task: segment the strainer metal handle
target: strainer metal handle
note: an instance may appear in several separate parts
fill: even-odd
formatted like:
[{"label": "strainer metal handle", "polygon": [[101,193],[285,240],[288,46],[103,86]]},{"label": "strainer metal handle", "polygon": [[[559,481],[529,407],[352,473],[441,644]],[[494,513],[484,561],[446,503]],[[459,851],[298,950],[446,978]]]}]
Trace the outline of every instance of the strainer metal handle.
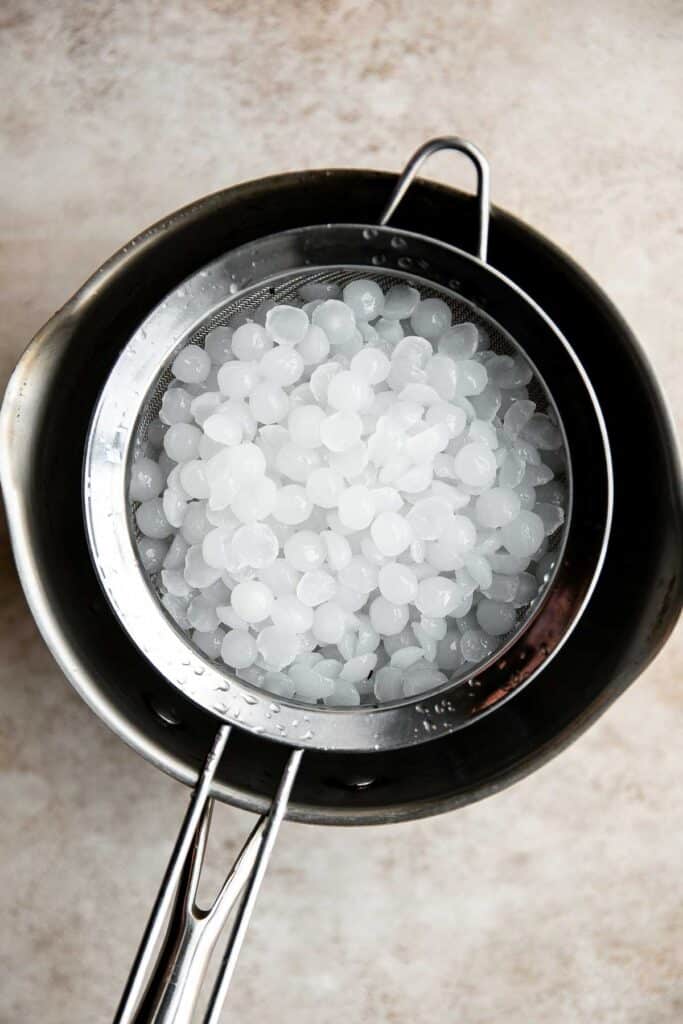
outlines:
[{"label": "strainer metal handle", "polygon": [[479,212],[479,222],[477,255],[482,262],[486,262],[487,256],[490,210],[490,170],[488,162],[478,148],[471,143],[456,136],[444,136],[429,140],[418,149],[409,160],[400,176],[392,194],[379,219],[380,226],[386,226],[389,222],[424,162],[435,153],[444,150],[455,150],[465,154],[474,165],[477,177],[477,197]]},{"label": "strainer metal handle", "polygon": [[189,1024],[193,1017],[198,995],[217,941],[231,912],[238,907],[204,1019],[204,1024],[217,1024],[256,900],[285,812],[303,752],[296,748],[290,753],[269,812],[259,818],[212,905],[206,909],[197,906],[196,900],[212,811],[211,787],[231,730],[228,724],[218,730],[193,793],[115,1017],[114,1024]]}]

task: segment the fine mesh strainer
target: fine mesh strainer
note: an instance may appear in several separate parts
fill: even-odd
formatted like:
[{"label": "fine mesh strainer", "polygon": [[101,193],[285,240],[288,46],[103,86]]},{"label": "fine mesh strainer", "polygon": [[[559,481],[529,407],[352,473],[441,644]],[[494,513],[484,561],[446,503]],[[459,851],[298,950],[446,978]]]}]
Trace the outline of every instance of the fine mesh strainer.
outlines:
[{"label": "fine mesh strainer", "polygon": [[[287,303],[299,301],[299,292],[303,285],[333,284],[343,289],[346,284],[359,278],[359,269],[334,268],[293,274],[286,273],[280,278],[274,278],[266,285],[261,283],[241,291],[237,297],[227,296],[217,310],[212,310],[204,320],[187,335],[173,339],[174,344],[155,383],[140,410],[129,454],[129,462],[147,451],[149,427],[157,418],[165,391],[175,380],[170,367],[178,350],[189,343],[203,348],[207,333],[217,327],[236,324],[257,314],[263,302]],[[465,303],[453,290],[434,287],[425,279],[405,270],[378,273],[362,267],[362,278],[374,280],[384,291],[399,283],[419,284],[422,297],[440,297],[451,307],[453,323],[474,322],[485,335],[491,351],[500,355],[517,355],[521,350],[519,344],[502,330],[491,318],[485,316],[470,303]],[[548,391],[536,374],[527,387],[528,394],[539,412],[547,413],[558,423],[559,417]],[[533,613],[541,598],[536,598],[529,607],[519,610],[515,627],[503,641],[502,646],[507,646]],[[548,551],[558,562],[565,532],[562,528],[551,536]],[[451,675],[451,684],[470,678],[475,667],[482,668],[484,663],[474,666],[465,663],[457,673]],[[135,512],[139,503],[129,500],[129,530],[138,541],[141,535],[135,519]],[[394,248],[403,251],[408,248],[408,241],[400,233],[392,232],[391,243]],[[150,581],[158,597],[162,596],[160,573]],[[555,479],[569,484],[568,475],[563,468],[556,471]],[[409,268],[413,260],[408,256],[399,259],[399,264]],[[147,344],[156,327],[152,324],[147,327]],[[552,579],[552,569],[542,586],[547,587]],[[201,271],[206,277],[212,267]],[[112,379],[112,387],[119,387]]]},{"label": "fine mesh strainer", "polygon": [[[215,260],[172,292],[141,325],[122,352],[105,385],[91,423],[84,465],[85,518],[94,566],[113,609],[134,642],[167,681],[221,721],[194,795],[115,1020],[189,1021],[201,979],[223,923],[237,899],[241,899],[205,1021],[217,1021],[253,905],[304,751],[381,751],[417,745],[459,729],[494,709],[546,667],[574,628],[594,588],[603,560],[612,509],[610,456],[602,419],[592,388],[566,339],[527,295],[486,263],[489,210],[488,168],[481,154],[468,143],[450,137],[425,144],[408,163],[377,225],[319,224],[260,238]],[[455,322],[474,321],[486,332],[498,353],[522,352],[533,367],[536,393],[531,396],[561,427],[568,456],[568,515],[558,546],[555,571],[535,605],[524,614],[513,633],[487,662],[453,676],[440,690],[390,705],[337,709],[272,698],[202,657],[166,614],[139,561],[127,484],[130,461],[141,448],[171,376],[169,368],[178,349],[191,341],[201,343],[208,330],[254,310],[267,297],[285,303],[305,283],[327,280],[342,284],[358,276],[374,278],[384,288],[406,279],[425,295],[439,295],[450,304]],[[209,789],[233,726],[291,746],[292,751],[271,810],[256,827],[210,912],[198,912],[194,900],[210,814]],[[459,149],[474,162],[478,180],[479,240],[477,257],[418,234],[387,227],[389,220],[425,158],[439,149]],[[153,973],[148,977],[169,913],[171,922]]]}]

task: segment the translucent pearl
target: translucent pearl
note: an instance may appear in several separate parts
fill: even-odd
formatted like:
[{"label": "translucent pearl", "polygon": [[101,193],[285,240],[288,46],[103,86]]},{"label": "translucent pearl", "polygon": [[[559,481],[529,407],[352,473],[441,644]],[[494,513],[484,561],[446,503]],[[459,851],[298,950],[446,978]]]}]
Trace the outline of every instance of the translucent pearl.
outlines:
[{"label": "translucent pearl", "polygon": [[492,654],[495,649],[496,643],[494,639],[479,629],[470,629],[463,634],[461,638],[460,645],[462,654],[465,661],[475,663],[481,661]]},{"label": "translucent pearl", "polygon": [[173,387],[167,390],[163,396],[159,415],[162,422],[167,425],[179,423],[191,423],[193,418],[192,409],[192,395],[183,388]]},{"label": "translucent pearl", "polygon": [[149,573],[158,573],[161,569],[169,546],[164,540],[144,537],[137,543],[138,551],[143,568]]},{"label": "translucent pearl", "polygon": [[341,474],[334,469],[321,467],[312,471],[306,483],[306,494],[310,502],[317,506],[328,509],[336,507],[345,488],[345,484]]},{"label": "translucent pearl", "polygon": [[313,628],[314,616],[312,608],[304,604],[293,594],[284,594],[276,598],[269,613],[274,625],[283,629],[298,633],[303,633]]},{"label": "translucent pearl", "polygon": [[148,538],[161,539],[171,536],[175,530],[168,521],[164,513],[162,499],[154,498],[140,504],[135,514],[137,524],[142,534]]},{"label": "translucent pearl", "polygon": [[293,664],[289,670],[289,675],[292,680],[297,698],[314,703],[318,700],[329,696],[334,688],[333,680],[321,676],[315,668],[302,664]]},{"label": "translucent pearl", "polygon": [[346,304],[335,299],[325,301],[314,310],[312,319],[314,324],[323,330],[332,346],[341,345],[351,340],[356,329],[355,319],[352,311]]},{"label": "translucent pearl", "polygon": [[249,398],[249,408],[258,423],[273,424],[285,419],[289,410],[289,399],[282,387],[268,380],[256,385]]},{"label": "translucent pearl", "polygon": [[376,672],[374,678],[374,692],[378,701],[382,703],[386,703],[400,700],[403,696],[403,691],[402,687],[403,677],[401,671],[389,666],[385,666]]},{"label": "translucent pearl", "polygon": [[519,496],[510,488],[494,487],[477,497],[475,504],[475,512],[477,520],[482,526],[493,529],[503,526],[511,522],[519,513],[521,507]]},{"label": "translucent pearl", "polygon": [[304,360],[298,349],[288,345],[267,351],[260,362],[259,367],[260,372],[263,377],[282,387],[290,387],[298,381],[304,371]]},{"label": "translucent pearl", "polygon": [[360,695],[358,691],[350,682],[340,679],[335,679],[333,689],[330,695],[324,699],[324,703],[329,706],[336,707],[347,707],[358,706],[360,703]]},{"label": "translucent pearl", "polygon": [[408,548],[413,538],[412,528],[406,518],[395,512],[386,512],[378,514],[372,523],[371,532],[372,539],[382,554],[391,557],[396,557]]},{"label": "translucent pearl", "polygon": [[184,574],[186,582],[193,588],[202,589],[211,585],[217,581],[220,577],[220,570],[207,565],[202,556],[200,545],[189,546],[185,559]]},{"label": "translucent pearl", "polygon": [[130,498],[134,501],[143,502],[158,497],[163,487],[163,476],[157,463],[148,457],[142,457],[135,460],[131,468],[129,491]]},{"label": "translucent pearl", "polygon": [[313,507],[304,488],[300,485],[292,484],[280,488],[276,494],[276,498],[272,512],[274,517],[278,522],[288,525],[298,525],[308,519]]},{"label": "translucent pearl", "polygon": [[356,684],[367,678],[376,666],[377,662],[377,656],[372,653],[367,653],[362,655],[358,655],[347,660],[342,669],[339,678],[342,681]]},{"label": "translucent pearl", "polygon": [[420,646],[407,646],[400,649],[391,656],[391,666],[395,668],[404,669],[410,668],[418,662],[423,660],[424,652]]},{"label": "translucent pearl", "polygon": [[245,621],[249,623],[257,623],[269,617],[273,601],[273,594],[265,584],[253,580],[237,584],[233,590],[231,596],[231,605],[235,612]]},{"label": "translucent pearl", "polygon": [[284,554],[286,559],[295,569],[304,572],[319,568],[325,560],[326,554],[325,544],[318,534],[308,530],[303,530],[295,533],[286,541],[284,548]]},{"label": "translucent pearl", "polygon": [[266,329],[276,343],[283,345],[296,345],[303,341],[309,326],[309,317],[302,309],[293,306],[279,305],[269,310],[266,316]]},{"label": "translucent pearl", "polygon": [[443,400],[450,401],[456,396],[457,370],[456,363],[447,356],[439,354],[432,357],[427,365],[427,380]]},{"label": "translucent pearl", "polygon": [[450,505],[443,497],[430,497],[416,501],[406,518],[411,527],[414,537],[423,540],[437,540],[444,532],[452,516],[452,510]]},{"label": "translucent pearl", "polygon": [[186,556],[189,545],[184,539],[181,534],[176,534],[168,549],[163,562],[164,568],[177,570],[184,566]]},{"label": "translucent pearl", "polygon": [[266,519],[274,510],[278,496],[278,490],[276,484],[266,476],[245,481],[232,503],[232,511],[239,521],[246,524]]},{"label": "translucent pearl", "polygon": [[196,629],[193,631],[191,639],[194,645],[213,662],[220,656],[223,642],[225,635],[225,631],[219,627],[207,632]]},{"label": "translucent pearl", "polygon": [[383,317],[376,321],[375,328],[377,336],[377,340],[384,343],[386,348],[397,344],[404,336],[404,331],[400,321],[388,319]]},{"label": "translucent pearl", "polygon": [[362,430],[362,422],[360,417],[356,412],[345,410],[334,413],[323,420],[320,427],[320,436],[324,446],[334,452],[345,452],[360,441]]},{"label": "translucent pearl", "polygon": [[320,407],[312,405],[302,405],[292,410],[288,417],[287,426],[293,443],[303,448],[317,448],[322,444],[320,433],[321,424],[325,418],[325,413]]},{"label": "translucent pearl", "polygon": [[484,390],[488,382],[488,374],[485,366],[475,361],[466,360],[459,363],[457,367],[456,390],[457,397],[464,397],[481,394]]},{"label": "translucent pearl", "polygon": [[200,459],[195,459],[183,464],[180,468],[180,479],[183,489],[187,492],[190,497],[204,500],[209,497],[210,490],[204,464]]},{"label": "translucent pearl", "polygon": [[415,434],[406,441],[405,453],[413,462],[421,464],[433,460],[436,455],[446,449],[451,438],[450,431],[445,423],[437,423]]},{"label": "translucent pearl", "polygon": [[215,328],[207,333],[205,340],[205,350],[214,364],[219,366],[233,358],[232,349],[232,342],[233,330],[229,327],[223,326]]},{"label": "translucent pearl", "polygon": [[301,448],[293,443],[287,443],[278,452],[276,458],[276,469],[285,476],[299,483],[305,484],[311,474],[320,465],[320,457],[315,450]]},{"label": "translucent pearl", "polygon": [[410,318],[417,307],[420,300],[420,294],[418,290],[408,285],[394,285],[386,292],[383,314],[384,318],[397,321]]},{"label": "translucent pearl", "polygon": [[232,548],[232,541],[234,534],[234,529],[216,528],[209,531],[202,540],[202,556],[207,564],[212,567],[222,569],[226,568]]},{"label": "translucent pearl", "polygon": [[326,405],[329,385],[330,381],[337,373],[341,372],[342,368],[339,363],[333,361],[329,361],[317,367],[311,375],[310,382],[311,391],[316,401],[321,405]]},{"label": "translucent pearl", "polygon": [[313,570],[304,573],[297,585],[296,594],[299,600],[309,607],[315,607],[334,598],[337,590],[337,585],[333,576],[323,570]]},{"label": "translucent pearl", "polygon": [[360,593],[369,594],[378,584],[378,568],[366,558],[361,556],[354,556],[346,567],[339,572],[339,580],[342,585]]},{"label": "translucent pearl", "polygon": [[259,365],[255,362],[231,361],[221,366],[218,372],[218,385],[221,392],[229,398],[241,399],[248,397],[256,386],[260,378]]},{"label": "translucent pearl", "polygon": [[351,373],[372,387],[381,383],[388,377],[391,366],[389,359],[381,349],[367,345],[359,352],[353,356],[350,366]]},{"label": "translucent pearl", "polygon": [[418,593],[416,601],[417,608],[423,615],[433,618],[442,618],[450,614],[457,606],[463,597],[463,592],[456,582],[441,576],[435,576],[421,581],[418,586]]},{"label": "translucent pearl", "polygon": [[394,562],[382,566],[379,570],[379,587],[381,595],[394,604],[404,605],[414,603],[418,593],[418,582],[414,572],[409,566]]},{"label": "translucent pearl", "polygon": [[[331,453],[328,457],[329,465],[348,480],[357,483],[361,482],[360,478],[364,476],[369,460],[368,446],[362,441],[343,452]],[[374,483],[375,468],[370,467],[367,471],[372,477]],[[366,482],[372,482],[368,476]]]},{"label": "translucent pearl", "polygon": [[326,546],[326,559],[329,566],[334,572],[338,572],[346,567],[350,564],[352,556],[352,549],[346,537],[335,533],[329,530],[325,530],[320,534]]},{"label": "translucent pearl", "polygon": [[359,279],[348,283],[343,290],[343,302],[353,310],[356,321],[370,321],[381,315],[384,307],[384,293],[378,284],[371,280]]},{"label": "translucent pearl", "polygon": [[501,533],[504,544],[510,554],[521,558],[531,556],[538,550],[545,535],[545,531],[542,519],[533,512],[522,510],[513,521],[502,527]]},{"label": "translucent pearl", "polygon": [[265,674],[262,685],[264,689],[275,696],[286,698],[294,696],[294,684],[287,674],[281,672],[271,671]]},{"label": "translucent pearl", "polygon": [[[279,546],[278,541],[272,530],[267,524],[259,523],[242,526],[235,531],[231,546],[238,553],[241,560],[244,564],[262,570],[274,563],[277,557]],[[265,581],[265,573],[261,574]]]},{"label": "translucent pearl", "polygon": [[247,631],[239,630],[231,630],[224,637],[221,649],[221,657],[225,663],[236,669],[248,667],[254,663],[258,654],[256,641]]},{"label": "translucent pearl", "polygon": [[476,610],[477,621],[482,629],[491,636],[501,636],[511,631],[516,623],[516,613],[511,604],[483,598],[479,603]]},{"label": "translucent pearl", "polygon": [[237,359],[245,361],[259,361],[268,350],[272,349],[273,343],[264,327],[256,323],[246,323],[235,330],[232,339],[232,351]]},{"label": "translucent pearl", "polygon": [[203,425],[205,436],[221,445],[231,446],[239,444],[243,438],[243,429],[242,420],[236,409],[217,411],[208,415]]},{"label": "translucent pearl", "polygon": [[359,485],[346,488],[340,496],[338,506],[340,519],[343,525],[356,530],[362,530],[369,526],[375,514],[374,500],[370,491],[367,487]]},{"label": "translucent pearl", "polygon": [[343,370],[332,378],[329,384],[327,398],[328,403],[333,409],[357,412],[370,406],[373,396],[372,391],[367,382],[353,372]]},{"label": "translucent pearl", "polygon": [[325,644],[336,644],[342,637],[345,631],[347,622],[347,613],[335,602],[328,601],[318,606],[315,611],[313,622],[313,633],[318,643]]},{"label": "translucent pearl", "polygon": [[394,636],[401,633],[407,624],[409,617],[409,610],[407,606],[393,603],[389,601],[383,596],[379,596],[371,602],[369,612],[372,626],[379,634],[387,636]]},{"label": "translucent pearl", "polygon": [[179,352],[172,364],[172,372],[175,377],[182,382],[195,384],[200,383],[207,378],[211,367],[211,358],[202,348],[196,345],[188,345]]},{"label": "translucent pearl", "polygon": [[320,364],[328,357],[330,349],[330,345],[326,335],[322,329],[314,324],[310,325],[304,338],[297,347],[305,366],[312,366]]},{"label": "translucent pearl", "polygon": [[277,597],[287,594],[295,594],[296,587],[301,577],[300,573],[283,558],[276,558],[268,566],[263,568],[259,574],[262,581],[267,584]]},{"label": "translucent pearl", "polygon": [[471,360],[479,348],[479,331],[473,323],[455,324],[448,328],[441,336],[438,343],[439,352],[456,361]]},{"label": "translucent pearl", "polygon": [[190,545],[194,545],[201,544],[204,538],[211,529],[211,526],[206,515],[206,506],[204,502],[193,502],[188,505],[183,518],[181,529],[181,533],[186,542]]},{"label": "translucent pearl", "polygon": [[361,609],[367,600],[367,595],[344,585],[338,585],[334,596],[336,602],[347,612],[353,613]]},{"label": "translucent pearl", "polygon": [[429,340],[438,338],[451,324],[452,314],[449,306],[443,300],[436,298],[427,298],[419,302],[411,317],[411,325],[416,335],[420,336]]},{"label": "translucent pearl", "polygon": [[491,450],[483,444],[477,443],[471,443],[462,447],[455,456],[454,467],[457,478],[468,486],[480,488],[490,487],[495,480],[497,469],[495,457]]},{"label": "translucent pearl", "polygon": [[464,659],[461,650],[460,643],[461,639],[459,631],[454,629],[448,631],[444,637],[438,641],[436,661],[440,668],[448,672],[452,672],[462,664]]},{"label": "translucent pearl", "polygon": [[202,593],[190,601],[187,611],[188,621],[193,629],[209,632],[216,629],[219,625],[219,621],[215,610],[215,605],[212,605]]}]

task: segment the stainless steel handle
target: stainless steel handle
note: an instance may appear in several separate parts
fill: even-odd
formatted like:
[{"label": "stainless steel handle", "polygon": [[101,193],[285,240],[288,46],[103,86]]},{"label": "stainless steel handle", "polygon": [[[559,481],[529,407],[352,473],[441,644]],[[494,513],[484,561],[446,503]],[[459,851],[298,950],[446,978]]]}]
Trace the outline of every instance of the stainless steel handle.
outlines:
[{"label": "stainless steel handle", "polygon": [[416,151],[407,163],[379,220],[380,226],[385,226],[390,220],[425,160],[435,153],[447,149],[459,151],[468,157],[475,167],[477,178],[477,197],[479,209],[479,231],[477,253],[482,262],[486,262],[487,256],[490,210],[490,169],[486,159],[477,147],[467,141],[454,136],[447,136],[429,140]]},{"label": "stainless steel handle", "polygon": [[289,799],[303,752],[297,748],[290,755],[269,812],[258,820],[213,904],[205,910],[197,906],[196,897],[212,812],[211,786],[230,733],[230,725],[219,729],[195,788],[116,1014],[113,1024],[190,1024],[211,956],[225,924],[235,906],[239,903],[205,1020],[209,1024],[218,1020],[257,897]]}]

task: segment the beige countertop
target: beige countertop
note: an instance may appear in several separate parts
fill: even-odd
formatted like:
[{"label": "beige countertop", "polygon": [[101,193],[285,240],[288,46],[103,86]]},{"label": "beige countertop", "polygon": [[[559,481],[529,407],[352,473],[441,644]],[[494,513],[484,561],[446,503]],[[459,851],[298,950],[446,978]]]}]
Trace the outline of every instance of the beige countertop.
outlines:
[{"label": "beige countertop", "polygon": [[[680,108],[683,11],[675,0],[547,2],[291,2],[6,0],[0,11],[0,79],[3,99],[0,173],[1,381],[37,328],[113,250],[161,215],[216,188],[287,169],[342,165],[398,169],[411,150],[431,135],[456,132],[477,142],[492,161],[494,201],[523,217],[573,255],[603,286],[637,332],[682,427],[680,174],[683,150],[674,112]],[[683,634],[681,629],[632,689],[579,742],[539,772],[494,798],[451,815],[402,826],[348,830],[285,825],[237,973],[225,1019],[254,1024],[277,1020],[378,1022],[457,1021],[466,1024],[673,1024],[683,1018],[683,755]],[[3,613],[0,718],[0,1023],[109,1022],[185,804],[186,792],[126,748],[79,702],[40,641],[17,584],[4,532],[0,582]],[[241,812],[220,807],[209,876],[215,882],[250,821]],[[438,157],[429,173],[461,185],[469,180],[456,161]]]}]

